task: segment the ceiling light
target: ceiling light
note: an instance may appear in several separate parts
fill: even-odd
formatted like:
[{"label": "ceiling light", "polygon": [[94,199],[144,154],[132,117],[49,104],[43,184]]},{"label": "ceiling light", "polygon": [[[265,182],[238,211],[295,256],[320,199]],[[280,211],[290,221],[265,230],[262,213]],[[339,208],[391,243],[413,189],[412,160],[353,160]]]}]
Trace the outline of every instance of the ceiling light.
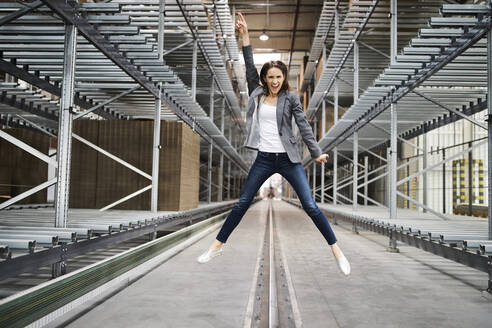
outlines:
[{"label": "ceiling light", "polygon": [[259,37],[260,40],[265,41],[269,39],[268,35],[267,35],[265,30],[263,30],[263,32]]}]

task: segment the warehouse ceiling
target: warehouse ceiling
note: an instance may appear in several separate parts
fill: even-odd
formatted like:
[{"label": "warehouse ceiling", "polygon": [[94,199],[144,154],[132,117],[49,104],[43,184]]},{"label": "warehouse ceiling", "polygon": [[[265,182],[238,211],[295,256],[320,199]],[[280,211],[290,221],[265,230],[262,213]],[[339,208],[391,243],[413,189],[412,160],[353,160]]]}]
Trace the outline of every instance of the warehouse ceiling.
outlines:
[{"label": "warehouse ceiling", "polygon": [[[230,0],[229,5],[233,11],[242,12],[247,22],[250,35],[250,40],[255,53],[259,54],[261,53],[266,54],[279,53],[281,57],[280,59],[288,65],[290,61],[290,77],[289,81],[292,87],[296,88],[297,84],[296,79],[299,74],[303,57],[310,51],[319,16],[323,5],[323,1],[306,1],[294,0],[290,1],[286,0],[276,1],[254,1]],[[259,37],[264,31],[270,38],[265,41],[260,40]],[[239,45],[242,46],[242,41],[237,32]]]}]

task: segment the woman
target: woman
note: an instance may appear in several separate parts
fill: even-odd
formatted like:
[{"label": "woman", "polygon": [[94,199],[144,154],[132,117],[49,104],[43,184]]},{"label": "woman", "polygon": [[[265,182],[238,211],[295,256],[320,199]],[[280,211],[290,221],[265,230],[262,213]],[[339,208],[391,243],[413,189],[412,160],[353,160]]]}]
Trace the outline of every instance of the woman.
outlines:
[{"label": "woman", "polygon": [[201,264],[207,262],[212,258],[222,253],[222,246],[238,224],[249,207],[256,193],[263,183],[274,173],[280,173],[292,186],[296,192],[305,210],[329,244],[341,271],[346,275],[350,275],[350,265],[338,246],[333,232],[326,218],[317,206],[312,197],[308,181],[297,150],[296,139],[293,135],[291,125],[293,115],[302,137],[307,146],[313,159],[320,163],[326,163],[327,154],[323,154],[314,137],[296,93],[291,91],[287,80],[288,74],[286,65],[280,61],[271,61],[264,64],[259,76],[253,61],[253,56],[246,22],[242,14],[238,12],[238,20],[236,26],[242,35],[243,43],[243,54],[246,66],[246,75],[249,93],[248,111],[246,117],[246,122],[248,133],[244,146],[258,151],[257,157],[250,170],[241,192],[240,198],[228,216],[216,238],[210,248],[197,259]]}]

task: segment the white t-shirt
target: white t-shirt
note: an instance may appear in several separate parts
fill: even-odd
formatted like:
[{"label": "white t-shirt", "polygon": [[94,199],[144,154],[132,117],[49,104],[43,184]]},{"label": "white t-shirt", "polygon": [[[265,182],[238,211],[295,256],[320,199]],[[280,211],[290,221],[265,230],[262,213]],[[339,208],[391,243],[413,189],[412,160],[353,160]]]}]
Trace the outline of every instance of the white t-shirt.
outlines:
[{"label": "white t-shirt", "polygon": [[260,143],[259,150],[265,152],[286,152],[281,142],[280,137],[278,133],[278,128],[276,116],[276,106],[273,106],[262,103],[259,109],[259,115],[260,137]]}]

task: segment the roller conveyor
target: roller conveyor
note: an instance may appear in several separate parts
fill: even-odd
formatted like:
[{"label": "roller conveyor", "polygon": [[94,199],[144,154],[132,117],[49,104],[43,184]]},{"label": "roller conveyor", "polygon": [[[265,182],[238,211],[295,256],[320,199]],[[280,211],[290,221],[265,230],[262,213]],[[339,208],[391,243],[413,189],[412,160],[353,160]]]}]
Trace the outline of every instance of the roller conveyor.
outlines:
[{"label": "roller conveyor", "polygon": [[[200,204],[198,208],[181,212],[169,211],[162,211],[158,212],[114,210],[103,212],[87,209],[70,209],[66,228],[54,228],[54,208],[23,209],[2,211],[0,215],[0,239],[5,238],[1,244],[6,246],[0,259],[0,281],[27,272],[35,272],[43,265],[56,265],[52,269],[53,277],[64,274],[66,270],[66,260],[91,252],[97,249],[105,249],[113,245],[147,235],[151,239],[155,237],[159,230],[172,228],[208,217],[227,210],[233,205],[233,201],[225,201],[208,204]],[[59,271],[56,267],[64,268]]]},{"label": "roller conveyor", "polygon": [[[205,264],[196,263],[196,258],[210,245],[223,221],[218,222],[204,237],[187,242],[164,262],[156,263],[154,268],[139,279],[133,281],[127,288],[125,283],[96,297],[87,298],[83,306],[63,313],[47,326],[84,327],[103,323],[109,327],[238,327],[273,327],[265,320],[265,313],[261,311],[261,303],[269,304],[268,279],[266,285],[261,277],[269,274],[268,259],[264,250],[270,247],[268,216],[270,202],[272,207],[272,235],[276,276],[278,327],[395,327],[421,327],[424,323],[441,326],[464,326],[485,327],[492,318],[489,302],[480,296],[486,274],[477,270],[454,264],[448,260],[409,246],[401,246],[401,253],[386,253],[383,236],[371,233],[354,234],[349,227],[331,222],[341,248],[351,263],[353,273],[347,278],[339,272],[328,245],[308,216],[300,209],[280,201],[262,201],[252,205],[226,244],[222,255]],[[127,311],[130,307],[139,311]],[[289,301],[282,304],[286,296]]]}]

